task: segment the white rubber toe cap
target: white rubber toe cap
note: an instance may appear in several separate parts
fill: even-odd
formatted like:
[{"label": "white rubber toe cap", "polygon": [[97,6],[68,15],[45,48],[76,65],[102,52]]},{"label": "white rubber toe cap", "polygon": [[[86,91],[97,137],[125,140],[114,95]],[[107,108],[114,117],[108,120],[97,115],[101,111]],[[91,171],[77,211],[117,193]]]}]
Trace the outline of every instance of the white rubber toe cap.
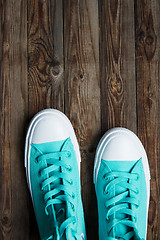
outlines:
[{"label": "white rubber toe cap", "polygon": [[77,157],[78,164],[80,165],[80,160],[81,162],[79,147],[75,133],[72,125],[68,118],[67,119],[66,115],[59,111],[55,109],[45,109],[35,115],[30,124],[27,133],[25,147],[25,166],[27,166],[27,161],[29,161],[29,156],[30,148],[32,143],[37,144],[49,142],[58,141],[64,140],[70,137],[71,140],[75,150]]},{"label": "white rubber toe cap", "polygon": [[43,116],[38,119],[37,118],[37,123],[34,130],[32,138],[32,143],[38,144],[39,143],[43,143],[47,142],[64,140],[70,136],[70,134],[68,130],[68,126],[66,126],[64,119],[60,118],[56,113],[48,112],[50,113],[43,114]]},{"label": "white rubber toe cap", "polygon": [[124,131],[119,131],[114,133],[113,133],[106,143],[106,148],[105,146],[104,151],[102,157],[103,160],[115,161],[130,161],[137,160],[141,158],[141,152],[139,148],[135,142],[135,138],[132,138],[134,137],[128,135],[128,132]]}]

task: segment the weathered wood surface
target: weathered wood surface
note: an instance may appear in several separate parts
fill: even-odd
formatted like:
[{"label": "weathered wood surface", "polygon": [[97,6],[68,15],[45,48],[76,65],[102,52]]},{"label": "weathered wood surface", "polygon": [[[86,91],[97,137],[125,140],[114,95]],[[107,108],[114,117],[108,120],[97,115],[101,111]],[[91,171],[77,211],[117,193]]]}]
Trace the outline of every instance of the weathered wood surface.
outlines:
[{"label": "weathered wood surface", "polygon": [[79,141],[82,159],[82,171],[81,175],[82,181],[82,194],[86,220],[86,224],[88,231],[88,238],[92,239],[95,237],[97,240],[97,214],[92,172],[93,172],[94,154],[97,143],[97,139],[99,139],[101,129],[100,124],[100,92],[99,69],[98,61],[99,59],[99,53],[98,22],[98,1],[96,0],[78,1],[71,0],[65,1],[64,8],[64,60],[65,74],[64,72],[65,80],[65,112],[70,119],[74,127]]},{"label": "weathered wood surface", "polygon": [[0,1],[0,44],[1,42],[0,51],[0,110],[1,114],[0,121],[0,184],[0,239],[20,239],[24,238],[29,239],[29,217],[28,206],[29,196],[26,190],[27,185],[25,179],[24,164],[23,166],[24,150],[25,128],[28,112],[28,102],[27,79],[27,17],[26,2],[24,1],[8,1]]},{"label": "weathered wood surface", "polygon": [[159,164],[160,156],[159,145],[160,139],[159,122],[160,124],[159,115],[160,108],[159,101],[159,89],[160,77],[159,79],[160,61],[159,47],[160,41],[160,23],[159,19],[160,7],[160,1],[149,1],[144,0],[142,1],[136,1],[135,7],[136,25],[136,65],[137,87],[137,109],[138,123],[137,121],[138,134],[144,145],[147,152],[150,164],[151,178],[151,187],[150,206],[148,223],[148,239],[160,239],[160,208],[159,204],[160,200],[159,191]]},{"label": "weathered wood surface", "polygon": [[102,127],[103,131],[105,131],[112,127],[119,126],[123,126],[127,127],[136,132],[136,92],[135,69],[135,44],[134,37],[135,39],[134,18],[134,1],[106,1],[100,0],[99,3],[100,31],[100,68],[101,90],[101,101],[102,123]]},{"label": "weathered wood surface", "polygon": [[[39,111],[46,108],[56,108],[64,112],[64,94],[63,61],[63,9],[62,0],[51,1],[46,1],[28,0],[28,34],[27,38],[28,42],[28,92],[28,106],[29,118],[33,117],[34,114]],[[30,219],[30,239],[39,239],[39,235],[32,207]]]},{"label": "weathered wood surface", "polygon": [[64,93],[63,70],[63,8],[61,0],[51,1],[43,1],[29,0],[28,3],[28,72],[29,76],[28,80],[29,86],[29,115],[32,116],[38,111],[48,107],[53,107],[63,111],[64,107]]},{"label": "weathered wood surface", "polygon": [[25,171],[23,165],[23,158],[25,135],[28,123],[33,115],[42,109],[51,107],[56,108],[66,113],[74,126],[80,146],[82,158],[81,172],[82,188],[82,194],[84,206],[88,239],[98,240],[98,224],[96,200],[92,178],[95,150],[98,142],[103,133],[111,127],[120,126],[126,127],[137,133],[145,146],[149,158],[151,173],[151,197],[149,213],[148,240],[155,240],[160,239],[160,197],[159,193],[160,183],[159,179],[160,169],[160,73],[160,54],[159,50],[160,42],[160,4],[159,0],[77,0],[64,1],[60,0],[5,0],[0,0],[0,7],[0,142],[0,240],[15,240],[19,239],[30,240],[38,240],[39,236],[31,200],[25,178]]}]

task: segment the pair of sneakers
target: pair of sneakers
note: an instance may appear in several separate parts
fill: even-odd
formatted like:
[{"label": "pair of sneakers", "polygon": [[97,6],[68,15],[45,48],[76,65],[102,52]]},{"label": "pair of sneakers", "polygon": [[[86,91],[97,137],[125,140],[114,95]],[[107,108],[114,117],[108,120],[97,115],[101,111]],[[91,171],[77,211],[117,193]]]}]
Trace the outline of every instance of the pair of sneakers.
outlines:
[{"label": "pair of sneakers", "polygon": [[[25,153],[25,163],[27,180],[33,203],[40,234],[41,240],[86,240],[86,236],[84,216],[81,196],[80,175],[80,166],[81,158],[78,143],[71,123],[67,117],[60,111],[53,109],[47,109],[38,113],[31,122],[26,136]],[[94,181],[98,207],[99,223],[99,240],[114,240],[119,239],[123,240],[136,239],[146,239],[148,213],[150,189],[150,172],[146,153],[142,144],[136,135],[130,131],[124,128],[113,128],[106,133],[99,142],[95,156],[94,171]]]}]

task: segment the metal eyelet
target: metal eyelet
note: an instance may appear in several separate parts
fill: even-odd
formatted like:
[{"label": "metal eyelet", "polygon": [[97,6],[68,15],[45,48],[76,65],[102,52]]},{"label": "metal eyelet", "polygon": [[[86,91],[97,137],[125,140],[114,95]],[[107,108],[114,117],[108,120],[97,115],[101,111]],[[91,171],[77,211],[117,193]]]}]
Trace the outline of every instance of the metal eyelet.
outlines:
[{"label": "metal eyelet", "polygon": [[69,158],[71,157],[71,153],[69,151],[67,154],[68,159]]},{"label": "metal eyelet", "polygon": [[72,208],[73,212],[75,212],[75,208],[73,204]]},{"label": "metal eyelet", "polygon": [[140,201],[138,199],[138,204],[135,205],[136,209],[138,209],[140,205]]},{"label": "metal eyelet", "polygon": [[106,178],[105,175],[104,174],[102,178],[105,182]]},{"label": "metal eyelet", "polygon": [[67,169],[70,173],[72,171],[72,167],[69,165],[67,168]]},{"label": "metal eyelet", "polygon": [[76,194],[72,193],[72,199],[75,199],[75,195]]},{"label": "metal eyelet", "polygon": [[136,177],[137,175],[136,181],[140,180],[139,179],[139,174],[137,172]]}]

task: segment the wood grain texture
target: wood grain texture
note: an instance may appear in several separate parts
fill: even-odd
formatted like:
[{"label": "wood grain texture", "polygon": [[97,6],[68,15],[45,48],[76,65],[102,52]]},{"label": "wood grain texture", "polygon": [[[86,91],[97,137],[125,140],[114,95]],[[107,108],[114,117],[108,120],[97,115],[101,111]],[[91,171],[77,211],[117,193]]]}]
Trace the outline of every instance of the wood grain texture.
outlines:
[{"label": "wood grain texture", "polygon": [[105,131],[112,127],[119,126],[127,127],[137,133],[144,145],[148,155],[151,173],[151,197],[149,213],[148,240],[160,240],[160,234],[160,109],[160,0],[66,0],[0,0],[0,145],[0,240],[36,240],[40,239],[30,196],[25,177],[24,162],[23,154],[26,129],[32,116],[40,110],[49,107],[56,108],[66,113],[73,125],[80,145],[82,160],[81,168],[82,196],[84,205],[87,234],[87,239],[98,240],[98,219],[96,199],[93,181],[93,170],[95,150],[98,142]]},{"label": "wood grain texture", "polygon": [[62,16],[63,9],[61,0],[56,0],[52,1],[50,0],[44,1],[28,0],[28,50],[29,84],[29,114],[34,115],[38,111],[50,107],[54,107],[58,109],[63,110],[64,101],[64,97],[63,68],[63,14]]},{"label": "wood grain texture", "polygon": [[64,48],[65,70],[65,112],[70,119],[74,127],[80,145],[82,160],[82,193],[85,212],[87,233],[89,239],[97,239],[97,214],[95,196],[92,173],[93,171],[93,165],[95,149],[99,139],[100,131],[100,93],[99,70],[98,62],[99,56],[98,20],[98,0],[86,0],[76,1],[70,0],[64,2]]},{"label": "wood grain texture", "polygon": [[0,179],[1,182],[0,187],[1,191],[0,198],[0,239],[10,239],[11,235],[11,210],[12,212],[11,205],[11,176],[10,169],[11,171],[10,152],[10,102],[9,73],[9,48],[10,40],[9,36],[8,27],[9,21],[7,21],[7,17],[9,14],[9,1],[1,2],[0,11],[1,15],[0,30],[0,40],[2,48],[0,54],[0,82],[0,110],[1,114],[0,125],[0,160],[1,158],[0,165],[0,172],[1,170]]},{"label": "wood grain texture", "polygon": [[135,59],[134,26],[134,2],[132,1],[110,0],[106,1],[100,0],[99,3],[100,32],[100,58],[101,102],[102,128],[103,132],[112,127],[119,126],[127,127],[135,132],[136,132],[136,93],[135,70]]},{"label": "wood grain texture", "polygon": [[159,239],[160,233],[159,228],[160,224],[159,209],[159,203],[160,199],[159,190],[159,170],[158,165],[159,161],[160,153],[158,148],[160,139],[159,122],[159,113],[160,109],[159,100],[159,81],[160,59],[159,50],[160,36],[159,32],[160,26],[159,17],[160,5],[158,1],[141,0],[143,1],[136,1],[135,7],[136,21],[136,63],[137,85],[137,102],[138,124],[138,135],[142,141],[144,145],[148,155],[150,165],[151,177],[151,193],[149,215],[148,239]]},{"label": "wood grain texture", "polygon": [[[49,0],[45,1],[41,0],[38,1],[34,0],[28,0],[28,74],[29,92],[28,96],[29,100],[29,117],[31,117],[36,113],[41,110],[47,108],[56,108],[63,111],[64,107],[64,91],[63,68],[63,9],[62,0]],[[34,214],[32,209],[30,219],[31,224],[30,231],[30,239],[39,239],[39,236]]]},{"label": "wood grain texture", "polygon": [[27,18],[26,1],[12,1],[8,0],[6,1],[1,1],[0,12],[1,16],[0,23],[0,43],[2,47],[0,54],[0,80],[1,85],[0,90],[1,91],[0,98],[0,111],[1,115],[0,124],[0,144],[1,148],[0,155],[0,173],[1,171],[0,178],[1,191],[0,198],[0,239],[21,239],[21,235],[25,237],[22,239],[28,239],[28,233],[25,229],[29,224],[28,212],[26,211],[27,207],[27,196],[25,176],[23,161],[23,156],[24,130],[24,124],[27,117],[27,99],[28,101],[27,86],[27,42]]}]

